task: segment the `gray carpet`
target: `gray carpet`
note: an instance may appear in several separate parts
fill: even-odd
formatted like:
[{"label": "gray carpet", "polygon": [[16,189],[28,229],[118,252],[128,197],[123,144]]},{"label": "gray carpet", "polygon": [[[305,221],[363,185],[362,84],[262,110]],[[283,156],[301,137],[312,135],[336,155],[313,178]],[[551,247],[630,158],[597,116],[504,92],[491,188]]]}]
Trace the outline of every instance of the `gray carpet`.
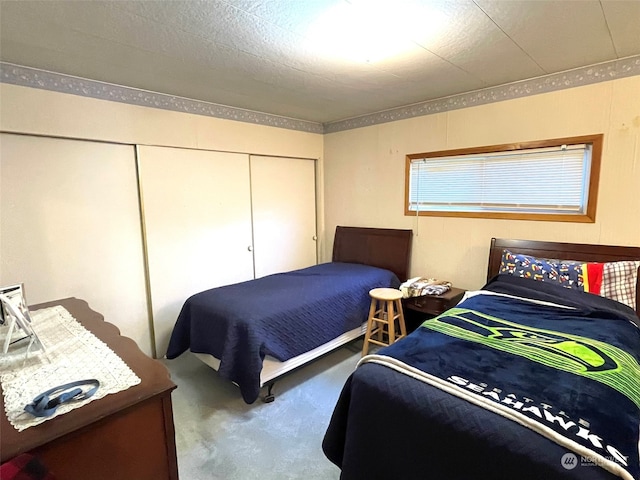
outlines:
[{"label": "gray carpet", "polygon": [[163,360],[178,388],[172,393],[179,473],[181,480],[233,480],[338,479],[341,471],[326,459],[321,448],[321,442],[342,386],[360,358],[361,341],[356,341],[279,379],[274,386],[275,402],[267,404],[260,399],[250,406],[244,403],[236,386],[218,377],[217,373],[188,352],[174,360]]}]

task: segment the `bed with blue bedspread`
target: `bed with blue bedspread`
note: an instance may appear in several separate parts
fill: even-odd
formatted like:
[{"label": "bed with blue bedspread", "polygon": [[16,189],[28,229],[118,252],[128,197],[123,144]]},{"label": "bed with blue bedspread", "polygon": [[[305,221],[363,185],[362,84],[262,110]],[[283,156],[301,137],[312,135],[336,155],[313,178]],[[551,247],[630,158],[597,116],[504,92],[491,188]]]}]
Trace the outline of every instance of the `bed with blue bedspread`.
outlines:
[{"label": "bed with blue bedspread", "polygon": [[358,329],[366,321],[370,302],[369,290],[381,287],[397,288],[400,284],[399,275],[406,278],[411,238],[411,230],[377,229],[338,227],[334,247],[334,261],[294,271],[275,274],[249,281],[215,288],[193,295],[185,301],[172,332],[166,358],[175,358],[187,350],[197,354],[208,354],[219,361],[218,372],[220,376],[237,384],[246,403],[252,403],[258,398],[262,384],[261,373],[264,359],[268,356],[282,363],[327,344],[345,333]]},{"label": "bed with blue bedspread", "polygon": [[472,478],[565,479],[640,479],[640,332],[638,315],[632,308],[617,301],[550,283],[509,275],[498,275],[479,291],[467,296],[457,307],[426,321],[405,339],[364,358],[344,386],[323,441],[324,454],[342,470],[341,479],[465,479]]}]

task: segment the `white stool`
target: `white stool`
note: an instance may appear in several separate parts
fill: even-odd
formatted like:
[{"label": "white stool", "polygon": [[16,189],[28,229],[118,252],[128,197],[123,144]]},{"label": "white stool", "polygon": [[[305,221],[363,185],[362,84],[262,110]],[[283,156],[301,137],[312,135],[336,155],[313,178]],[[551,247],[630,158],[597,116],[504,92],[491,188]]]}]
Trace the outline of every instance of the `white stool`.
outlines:
[{"label": "white stool", "polygon": [[[362,356],[367,354],[370,343],[381,346],[387,346],[392,344],[399,339],[407,335],[401,300],[403,295],[400,290],[389,288],[377,288],[370,290],[371,304],[367,325],[367,329],[364,341]],[[396,332],[396,319],[399,326],[400,332]],[[388,342],[385,342],[384,333],[386,333]],[[375,333],[376,339],[373,338]]]}]

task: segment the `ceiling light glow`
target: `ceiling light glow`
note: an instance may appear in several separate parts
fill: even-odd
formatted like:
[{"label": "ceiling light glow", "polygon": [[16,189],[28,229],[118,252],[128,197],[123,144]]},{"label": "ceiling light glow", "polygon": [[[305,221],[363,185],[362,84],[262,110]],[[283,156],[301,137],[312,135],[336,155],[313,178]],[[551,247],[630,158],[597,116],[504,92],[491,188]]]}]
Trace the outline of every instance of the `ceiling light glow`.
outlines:
[{"label": "ceiling light glow", "polygon": [[435,34],[441,29],[437,26],[443,24],[441,14],[435,13],[417,5],[415,1],[382,0],[348,0],[336,4],[326,11],[312,23],[306,35],[308,47],[319,54],[331,58],[340,58],[347,61],[376,63],[400,55],[416,47],[416,43],[411,38],[416,32],[415,27],[421,32],[427,29]]}]

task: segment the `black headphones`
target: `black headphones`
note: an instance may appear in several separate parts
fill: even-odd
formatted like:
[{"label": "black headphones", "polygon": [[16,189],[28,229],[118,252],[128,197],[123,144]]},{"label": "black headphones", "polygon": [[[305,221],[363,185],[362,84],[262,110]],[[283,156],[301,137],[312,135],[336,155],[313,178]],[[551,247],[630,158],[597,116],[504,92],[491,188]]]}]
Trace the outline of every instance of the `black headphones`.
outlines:
[{"label": "black headphones", "polygon": [[[40,394],[33,399],[33,402],[25,406],[24,410],[29,413],[37,417],[49,417],[53,415],[59,405],[67,402],[83,400],[92,396],[97,390],[100,384],[97,379],[88,379],[69,383],[55,387]],[[85,391],[80,388],[73,388],[86,385],[92,387]],[[49,397],[60,392],[58,396],[51,398]]]}]

